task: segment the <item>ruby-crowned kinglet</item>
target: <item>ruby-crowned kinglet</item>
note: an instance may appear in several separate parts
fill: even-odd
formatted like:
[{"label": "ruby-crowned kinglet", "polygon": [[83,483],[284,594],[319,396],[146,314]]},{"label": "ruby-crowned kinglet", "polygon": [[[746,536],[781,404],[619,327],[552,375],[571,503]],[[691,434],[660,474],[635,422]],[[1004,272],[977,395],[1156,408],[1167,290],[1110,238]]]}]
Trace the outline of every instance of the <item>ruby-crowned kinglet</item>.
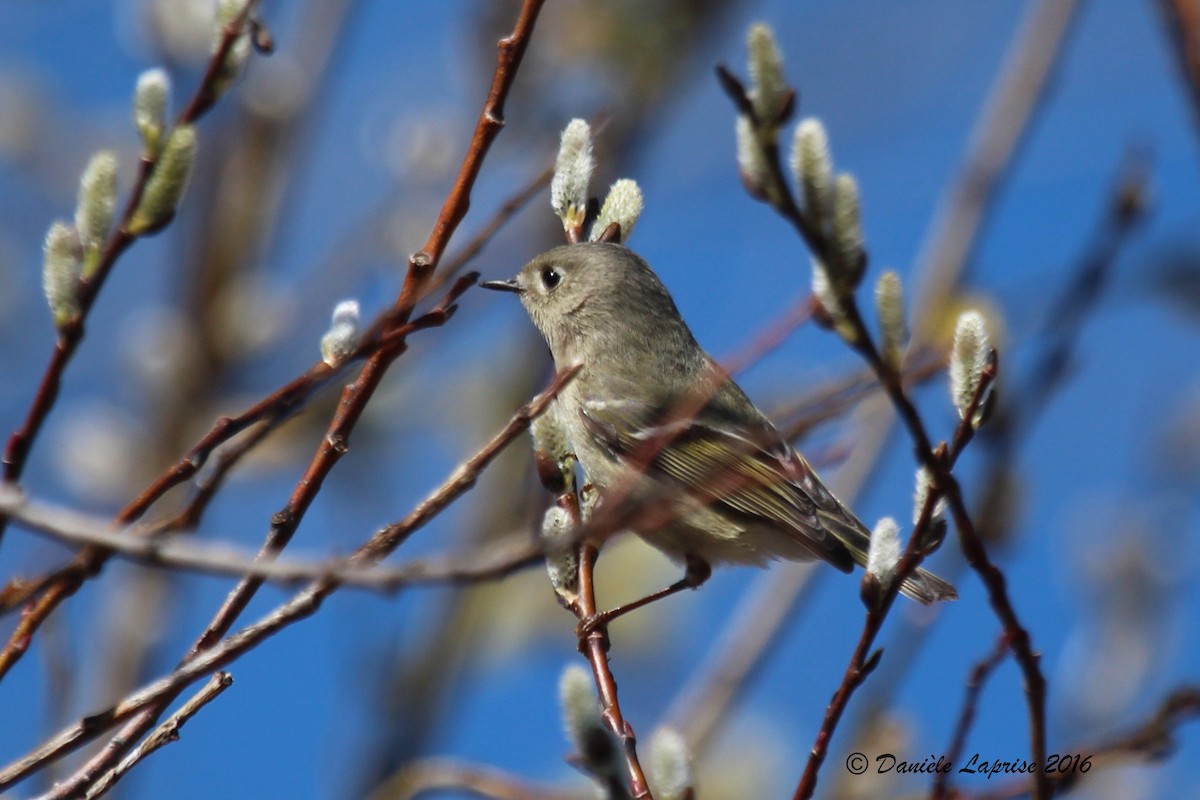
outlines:
[{"label": "ruby-crowned kinglet", "polygon": [[[511,280],[483,282],[485,288],[515,292],[547,342],[557,367],[583,366],[558,398],[554,410],[587,477],[604,499],[608,491],[627,485],[630,501],[672,499],[672,514],[650,521],[634,516],[631,526],[647,542],[686,565],[701,583],[711,564],[738,563],[763,566],[771,559],[808,560],[819,557],[845,572],[867,561],[870,533],[857,517],[829,492],[810,466],[695,340],[662,282],[641,258],[621,245],[595,242],[561,246],[534,258]],[[904,581],[900,592],[923,603],[957,597],[950,583],[919,569]]]}]

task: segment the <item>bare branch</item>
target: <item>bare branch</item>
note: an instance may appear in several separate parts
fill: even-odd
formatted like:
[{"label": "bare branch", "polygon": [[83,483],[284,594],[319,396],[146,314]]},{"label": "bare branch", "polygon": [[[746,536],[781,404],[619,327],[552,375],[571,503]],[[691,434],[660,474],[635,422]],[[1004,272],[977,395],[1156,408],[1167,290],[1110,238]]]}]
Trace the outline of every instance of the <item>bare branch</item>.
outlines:
[{"label": "bare branch", "polygon": [[204,707],[214,700],[233,684],[233,677],[225,672],[216,672],[199,691],[148,736],[134,751],[129,754],[112,770],[95,783],[87,795],[89,799],[103,795],[141,761],[164,746],[179,740],[182,727]]},{"label": "bare branch", "polygon": [[538,562],[544,552],[527,534],[514,535],[501,540],[483,551],[456,557],[417,560],[393,567],[367,567],[352,564],[347,556],[308,561],[292,560],[260,561],[249,551],[227,545],[209,544],[180,536],[146,536],[146,530],[158,530],[157,525],[115,531],[105,519],[78,513],[30,499],[14,487],[0,486],[0,511],[27,528],[71,545],[93,545],[106,549],[112,555],[146,565],[240,578],[251,576],[287,586],[317,580],[332,580],[343,586],[389,593],[413,584],[467,582],[500,578]]},{"label": "bare branch", "polygon": [[[339,584],[330,578],[314,582],[258,621],[204,649],[194,650],[174,672],[127,697],[108,709],[83,719],[59,733],[39,748],[0,771],[0,792],[118,724],[137,715],[135,719],[69,781],[60,784],[56,792],[63,792],[63,797],[76,795],[114,765],[127,748],[122,746],[133,734],[134,727],[155,716],[186,687],[213,670],[222,668],[279,631],[315,613],[327,597],[339,588]],[[576,373],[569,371],[559,374],[547,389],[515,412],[509,423],[402,521],[382,531],[358,549],[348,560],[355,567],[375,563],[387,555],[417,528],[468,490],[485,467],[544,411]],[[68,783],[78,783],[78,788],[69,792],[61,788]]]},{"label": "bare branch", "polygon": [[[118,223],[113,229],[96,267],[89,277],[81,280],[78,299],[79,312],[76,318],[61,328],[53,352],[22,425],[10,437],[4,452],[2,482],[17,483],[22,475],[28,454],[43,424],[55,405],[63,376],[85,334],[84,323],[106,279],[120,255],[139,238],[128,230],[129,224],[138,208],[144,191],[158,161],[158,154],[148,153],[142,157],[137,178]],[[258,4],[258,0],[248,0],[241,12],[223,33],[208,63],[205,74],[191,100],[175,125],[191,124],[200,119],[211,107],[217,96],[215,88],[227,56]],[[0,516],[0,539],[8,521]]]}]

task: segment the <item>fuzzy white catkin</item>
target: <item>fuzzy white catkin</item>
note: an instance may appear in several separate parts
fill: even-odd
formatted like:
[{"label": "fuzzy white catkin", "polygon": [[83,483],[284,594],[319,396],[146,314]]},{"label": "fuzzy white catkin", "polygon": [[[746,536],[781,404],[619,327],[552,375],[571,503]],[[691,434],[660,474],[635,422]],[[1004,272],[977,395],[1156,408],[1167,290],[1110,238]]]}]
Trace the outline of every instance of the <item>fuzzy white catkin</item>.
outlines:
[{"label": "fuzzy white catkin", "polygon": [[894,576],[900,557],[899,527],[892,517],[884,517],[877,522],[871,534],[868,552],[867,572],[876,577],[882,586],[887,586]]},{"label": "fuzzy white catkin", "polygon": [[830,196],[833,177],[833,168],[828,139],[824,126],[818,118],[806,118],[797,125],[790,157],[790,164],[796,183],[800,187],[804,211],[813,225],[822,226],[830,211]]},{"label": "fuzzy white catkin", "polygon": [[749,96],[759,123],[769,129],[776,125],[789,91],[783,69],[783,60],[772,29],[764,23],[755,23],[748,29],[747,40],[749,59],[748,65],[751,81]]},{"label": "fuzzy white catkin", "polygon": [[661,800],[682,800],[690,790],[694,790],[695,779],[690,751],[682,735],[673,728],[663,727],[654,732],[649,744],[649,777],[653,784],[655,797]]},{"label": "fuzzy white catkin", "polygon": [[811,288],[813,293],[828,313],[836,319],[841,315],[842,304],[839,295],[831,281],[825,265],[820,261],[814,258],[812,262],[812,275]]},{"label": "fuzzy white catkin", "polygon": [[543,542],[546,549],[546,561],[547,571],[552,587],[561,598],[569,602],[577,598],[578,576],[578,557],[575,549],[569,546],[572,530],[571,518],[566,510],[557,506],[551,506],[544,515],[541,530]]},{"label": "fuzzy white catkin", "polygon": [[590,127],[586,121],[577,118],[570,121],[563,131],[551,186],[551,206],[563,222],[564,228],[571,228],[582,224],[586,211],[589,183],[595,166]]},{"label": "fuzzy white catkin", "polygon": [[148,151],[155,153],[164,128],[171,87],[170,79],[166,71],[160,68],[154,68],[142,72],[136,83],[133,108],[134,123]]},{"label": "fuzzy white catkin", "polygon": [[990,352],[990,344],[986,321],[977,310],[967,310],[960,315],[956,327],[949,368],[950,387],[953,402],[961,418],[965,416],[976,393]]},{"label": "fuzzy white catkin", "polygon": [[759,195],[765,195],[770,178],[768,165],[760,146],[751,120],[743,115],[739,115],[736,121],[737,160],[742,179],[749,189]]},{"label": "fuzzy white catkin", "polygon": [[[243,25],[241,31],[230,45],[213,84],[214,92],[219,96],[238,78],[249,59],[252,45],[247,25]],[[248,0],[218,0],[213,26],[213,37],[211,49],[214,54],[218,51],[225,36],[228,27],[236,22],[245,9]]]},{"label": "fuzzy white catkin", "polygon": [[559,700],[563,716],[564,727],[567,738],[577,754],[583,755],[589,747],[589,740],[597,729],[603,729],[603,723],[599,709],[598,701],[593,688],[592,677],[587,670],[577,664],[571,664],[564,669],[559,681]]},{"label": "fuzzy white catkin", "polygon": [[57,327],[61,327],[79,312],[78,287],[81,266],[77,250],[78,243],[75,230],[65,222],[57,221],[49,227],[44,243],[43,276],[43,289]]},{"label": "fuzzy white catkin", "polygon": [[114,152],[105,150],[94,153],[81,177],[74,223],[84,249],[96,250],[104,243],[112,223],[116,205],[116,194],[117,160]]},{"label": "fuzzy white catkin", "polygon": [[353,354],[358,342],[360,319],[360,308],[357,300],[346,300],[338,303],[333,312],[330,327],[322,337],[320,348],[323,361],[331,367],[338,367]]},{"label": "fuzzy white catkin", "polygon": [[924,466],[917,468],[915,482],[913,512],[913,525],[918,523],[929,494],[932,488],[932,482],[928,471]]},{"label": "fuzzy white catkin", "polygon": [[836,177],[833,188],[831,228],[832,238],[832,260],[830,277],[839,284],[854,289],[862,279],[864,236],[861,224],[861,211],[858,184],[852,175],[843,172]]},{"label": "fuzzy white catkin", "polygon": [[128,225],[128,232],[135,235],[151,233],[163,226],[175,213],[189,182],[195,160],[198,143],[195,127],[189,125],[179,125],[172,131],[163,147],[162,152],[145,188],[138,206]]},{"label": "fuzzy white catkin", "polygon": [[643,209],[644,203],[642,192],[636,181],[629,179],[618,179],[611,187],[591,231],[590,239],[596,241],[613,222],[620,226],[620,241],[626,242]]},{"label": "fuzzy white catkin", "polygon": [[894,369],[899,369],[902,355],[908,337],[905,315],[902,284],[899,276],[894,270],[888,270],[881,275],[876,284],[875,296],[881,335],[881,353],[886,362]]}]

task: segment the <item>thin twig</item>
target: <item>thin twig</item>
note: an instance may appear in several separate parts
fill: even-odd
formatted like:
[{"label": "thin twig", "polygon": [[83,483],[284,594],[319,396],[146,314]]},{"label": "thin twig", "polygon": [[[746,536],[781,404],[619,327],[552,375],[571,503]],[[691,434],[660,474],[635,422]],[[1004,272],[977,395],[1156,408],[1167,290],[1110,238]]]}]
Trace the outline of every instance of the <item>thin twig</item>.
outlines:
[{"label": "thin twig", "polygon": [[[172,519],[162,523],[161,529],[185,529],[199,524],[199,517],[219,486],[223,477],[247,452],[302,408],[312,395],[329,384],[336,373],[320,361],[303,374],[268,395],[239,415],[219,418],[210,430],[174,464],[153,480],[141,494],[118,514],[114,524],[122,526],[135,522],[170,490],[199,473],[217,448],[255,424],[252,440],[241,440],[234,448],[223,450],[211,475],[197,490],[189,504]],[[478,256],[494,236],[548,183],[552,168],[535,176],[511,195],[484,225],[430,282],[422,297],[426,297],[453,277]],[[14,577],[0,591],[0,615],[19,607],[56,582],[70,580],[81,573],[85,578],[95,573],[99,567],[91,563],[73,565],[36,579]],[[364,341],[357,353],[347,359],[347,363],[371,355],[381,342]],[[30,609],[31,616],[22,632],[23,639],[33,632],[38,618],[51,610]],[[438,307],[444,309],[457,298],[456,294],[443,298]],[[410,324],[412,330],[431,320],[428,314]],[[386,318],[380,317],[369,330],[382,330]],[[65,596],[53,598],[60,603]]]},{"label": "thin twig", "polygon": [[228,673],[220,671],[213,675],[205,685],[164,722],[155,729],[135,750],[130,753],[113,769],[96,782],[86,796],[88,800],[103,795],[119,781],[136,765],[150,755],[168,744],[179,740],[182,727],[204,707],[214,700],[233,684],[233,677]]},{"label": "thin twig", "polygon": [[[406,324],[439,262],[450,239],[467,212],[473,187],[485,158],[504,124],[504,107],[545,0],[524,0],[511,33],[499,41],[497,60],[492,83],[462,165],[423,248],[410,257],[405,281],[389,315],[389,330]],[[351,434],[391,363],[406,349],[404,340],[373,354],[354,381],[345,387],[336,412],[319,447],[282,510],[273,515],[271,528],[260,551],[262,558],[272,559],[287,546],[330,472],[347,451]],[[90,784],[128,750],[129,742],[144,734],[162,712],[165,702],[160,702],[146,710],[114,738],[70,780],[61,783],[52,797],[65,798]],[[233,589],[186,657],[181,670],[204,660],[204,650],[213,647],[233,625],[263,584],[260,578],[246,578]],[[311,607],[302,602],[301,607],[316,609],[325,595],[315,591]],[[322,583],[332,591],[336,583]]]},{"label": "thin twig", "polygon": [[[79,283],[78,296],[79,313],[59,330],[54,349],[22,425],[11,434],[3,454],[2,483],[17,483],[22,475],[30,450],[46,419],[56,403],[63,376],[85,335],[85,321],[105,281],[120,256],[138,239],[138,235],[129,232],[128,227],[138,207],[146,185],[156,166],[159,155],[146,152],[140,161],[138,175],[120,218],[104,247],[100,258],[93,272]],[[248,0],[241,12],[223,31],[196,92],[176,122],[176,126],[196,122],[211,108],[218,96],[216,87],[229,53],[258,4],[258,0]],[[8,521],[0,516],[0,539]]]},{"label": "thin twig", "polygon": [[[1008,474],[1008,466],[1021,439],[1029,433],[1070,370],[1080,333],[1111,282],[1111,275],[1120,254],[1146,213],[1147,172],[1139,159],[1129,159],[1117,174],[1098,226],[1072,270],[1072,277],[1051,305],[1037,339],[1042,348],[1026,378],[1018,380],[1009,374],[993,415],[980,434],[984,462],[977,516],[980,535],[988,542],[1004,540],[1007,514],[986,514],[990,497],[1000,496]],[[889,648],[889,673],[874,680],[861,704],[868,709],[880,707],[884,699],[901,681],[930,630],[927,626],[897,633],[897,643]]]},{"label": "thin twig", "polygon": [[[871,370],[864,368],[854,373],[841,377],[799,397],[770,415],[772,419],[789,421],[781,425],[781,432],[791,442],[807,434],[819,424],[842,417],[847,411],[871,396],[881,392],[882,388]],[[903,379],[906,386],[920,385],[941,374],[946,365],[945,354],[927,352],[905,361]]]},{"label": "thin twig", "polygon": [[[839,686],[829,704],[795,793],[794,800],[808,800],[815,790],[818,773],[826,755],[834,732],[852,696],[878,664],[883,650],[871,650],[904,580],[916,570],[926,555],[937,547],[937,541],[931,544],[926,541],[933,522],[935,509],[941,498],[940,486],[936,486],[927,495],[905,549],[889,585],[879,589],[875,598],[869,603],[861,635]],[[973,437],[975,430],[972,420],[976,411],[990,390],[996,376],[994,360],[982,373],[979,385],[957,429],[951,447],[939,447],[937,462],[943,464],[947,474]],[[873,576],[868,575],[864,581],[864,588]]]},{"label": "thin twig", "polygon": [[[1003,625],[1025,680],[1030,722],[1031,757],[1035,763],[1045,761],[1045,682],[1027,630],[1023,627],[1008,594],[1004,575],[991,561],[966,507],[961,488],[951,471],[943,448],[935,449],[924,423],[904,388],[902,373],[882,357],[862,316],[852,291],[839,297],[838,326],[845,329],[844,339],[867,363],[880,382],[913,441],[916,459],[929,473],[932,485],[930,496],[946,497],[964,556],[986,587],[992,608]],[[815,788],[816,770],[824,758],[829,738],[851,694],[874,665],[876,656],[867,654],[886,613],[885,607],[877,620],[870,614],[842,685],[833,698],[795,795],[797,799],[810,797]],[[828,263],[829,243],[824,233],[811,224],[799,207],[786,180],[776,147],[763,145],[762,137],[757,137],[767,174],[762,178],[770,188],[767,201],[794,228],[819,262]],[[723,87],[740,110],[749,103],[745,87],[727,71],[719,71]],[[1050,785],[1044,776],[1034,776],[1038,788],[1036,800],[1047,800]],[[912,550],[915,534],[906,553]]]},{"label": "thin twig", "polygon": [[[119,751],[116,760],[128,749],[127,739],[135,736],[134,723],[142,724],[142,710],[155,711],[173,700],[187,686],[214,670],[222,668],[279,631],[315,613],[327,597],[340,587],[335,580],[325,578],[313,582],[266,616],[206,649],[196,651],[169,675],[133,693],[105,711],[89,716],[70,726],[32,752],[0,771],[0,792],[125,720],[138,716],[68,782],[77,785],[67,792],[61,783],[52,796],[72,797],[77,795],[117,762],[104,756],[111,751]],[[380,531],[350,557],[349,562],[356,567],[377,563],[435,514],[444,509],[470,488],[486,466],[540,415],[574,376],[574,370],[558,374],[548,388],[515,412],[507,425],[401,521]]]},{"label": "thin twig", "polygon": [[110,555],[151,566],[239,578],[251,576],[288,586],[329,578],[346,587],[389,593],[414,584],[467,582],[500,578],[538,562],[544,549],[524,534],[498,540],[484,551],[459,556],[417,560],[392,567],[365,567],[350,564],[345,556],[310,561],[290,560],[261,561],[250,551],[226,545],[197,542],[190,537],[145,535],[145,530],[158,531],[159,525],[114,531],[107,520],[80,514],[31,499],[14,487],[0,486],[0,510],[24,527],[72,545],[94,545],[110,551]]},{"label": "thin twig", "polygon": [[[117,515],[115,525],[123,528],[138,519],[168,491],[194,475],[219,445],[256,423],[264,426],[263,436],[272,431],[298,409],[311,394],[324,386],[334,371],[327,365],[319,362],[298,379],[293,380],[236,417],[222,417],[198,443]],[[0,654],[0,680],[27,651],[34,634],[59,605],[76,592],[86,579],[98,573],[111,553],[102,547],[95,546],[82,549],[68,564],[39,583],[37,598],[26,608]],[[415,331],[444,324],[452,314],[455,299],[473,282],[473,275],[457,281],[439,305],[419,318],[385,331],[381,322],[367,335],[355,356],[377,352],[382,346],[402,351],[407,335]],[[192,515],[198,514],[207,499],[202,494],[191,508]],[[238,458],[232,457],[224,462],[226,468],[232,467]]]},{"label": "thin twig", "polygon": [[[600,700],[603,721],[621,743],[629,775],[629,794],[636,800],[653,800],[645,775],[640,764],[636,748],[636,735],[632,727],[625,719],[620,707],[616,680],[612,673],[608,658],[609,641],[607,631],[603,626],[596,626],[579,639],[579,649],[589,661]],[[574,610],[580,622],[595,617],[599,610],[595,599],[594,569],[598,554],[597,546],[590,542],[584,542],[580,548],[579,567],[579,588],[578,603]],[[573,521],[578,529],[577,504]]]},{"label": "thin twig", "polygon": [[[1200,685],[1185,685],[1169,693],[1149,719],[1125,732],[1098,743],[1077,745],[1063,751],[1075,754],[1090,755],[1088,768],[1058,770],[1050,776],[1056,794],[1065,793],[1078,782],[1109,766],[1114,766],[1128,760],[1156,761],[1164,758],[1176,748],[1176,731],[1183,723],[1200,718]],[[1030,795],[1033,788],[1029,779],[1021,779],[988,792],[973,796],[975,800],[1012,800]]]},{"label": "thin twig", "polygon": [[[1010,650],[1006,635],[1001,634],[997,639],[992,651],[975,665],[968,676],[965,695],[949,748],[946,752],[946,761],[951,764],[956,763],[964,750],[969,732],[975,718],[983,687],[990,676],[1000,665]],[[944,800],[947,796],[950,779],[948,772],[937,772],[933,780],[932,795],[933,800]]]}]

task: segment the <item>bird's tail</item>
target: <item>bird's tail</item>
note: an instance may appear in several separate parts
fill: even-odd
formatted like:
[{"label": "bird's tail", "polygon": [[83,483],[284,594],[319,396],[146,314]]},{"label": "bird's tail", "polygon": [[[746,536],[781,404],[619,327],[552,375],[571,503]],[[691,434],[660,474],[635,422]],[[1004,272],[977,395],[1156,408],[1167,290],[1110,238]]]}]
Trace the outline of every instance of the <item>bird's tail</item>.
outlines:
[{"label": "bird's tail", "polygon": [[[836,535],[859,566],[866,567],[871,534],[852,514],[843,508],[839,513],[819,508],[817,512],[830,531]],[[953,585],[924,569],[919,568],[904,580],[899,590],[901,594],[924,604],[930,604],[938,601],[957,599],[958,595]]]}]

